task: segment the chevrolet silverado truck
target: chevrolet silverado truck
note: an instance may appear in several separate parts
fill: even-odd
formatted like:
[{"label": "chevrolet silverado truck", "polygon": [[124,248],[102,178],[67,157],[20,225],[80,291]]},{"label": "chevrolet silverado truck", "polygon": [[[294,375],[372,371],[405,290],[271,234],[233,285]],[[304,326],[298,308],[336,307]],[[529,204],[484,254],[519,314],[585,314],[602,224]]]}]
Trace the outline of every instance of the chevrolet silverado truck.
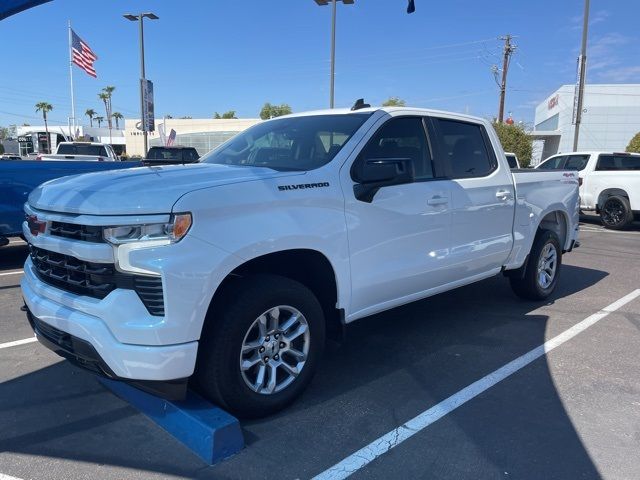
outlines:
[{"label": "chevrolet silverado truck", "polygon": [[259,123],[218,147],[196,164],[92,173],[44,183],[29,196],[23,228],[31,248],[21,285],[29,320],[39,341],[82,367],[166,397],[181,397],[189,384],[217,404],[242,417],[265,416],[283,408],[302,393],[317,368],[327,336],[340,338],[346,323],[502,273],[506,274],[518,296],[539,301],[551,295],[559,279],[562,255],[575,247],[578,235],[578,182],[576,172],[510,169],[495,132],[487,120],[425,109],[371,107],[296,114]]},{"label": "chevrolet silverado truck", "polygon": [[107,144],[86,142],[61,142],[57,147],[55,154],[39,154],[35,160],[52,161],[97,161],[101,162],[110,161],[119,161],[119,158],[111,146]]},{"label": "chevrolet silverado truck", "polygon": [[610,229],[619,230],[626,228],[635,218],[640,220],[640,154],[628,153],[598,152],[577,152],[552,156],[536,167],[540,170],[573,170],[578,172],[580,187],[581,211],[594,211],[600,215],[603,226]]}]

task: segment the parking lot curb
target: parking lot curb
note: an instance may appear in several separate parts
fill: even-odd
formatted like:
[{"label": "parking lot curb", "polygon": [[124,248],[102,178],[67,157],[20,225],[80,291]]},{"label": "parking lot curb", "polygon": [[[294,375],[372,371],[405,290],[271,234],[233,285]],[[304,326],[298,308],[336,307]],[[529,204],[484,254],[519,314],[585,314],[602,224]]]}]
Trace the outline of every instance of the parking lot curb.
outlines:
[{"label": "parking lot curb", "polygon": [[119,397],[126,401],[152,420],[191,450],[203,460],[210,465],[217,463],[237,453],[244,448],[244,439],[238,419],[205,400],[193,392],[188,393],[186,400],[182,401],[169,401],[144,392],[122,382],[99,378],[101,383]]}]

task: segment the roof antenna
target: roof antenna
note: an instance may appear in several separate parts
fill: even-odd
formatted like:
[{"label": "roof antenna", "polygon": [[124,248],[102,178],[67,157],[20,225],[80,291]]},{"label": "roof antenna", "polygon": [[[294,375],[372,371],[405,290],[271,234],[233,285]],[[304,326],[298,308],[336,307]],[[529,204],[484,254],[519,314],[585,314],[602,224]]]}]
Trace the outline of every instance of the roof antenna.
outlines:
[{"label": "roof antenna", "polygon": [[368,104],[364,103],[364,99],[362,98],[361,98],[357,100],[356,101],[352,107],[351,106],[351,111],[354,111],[365,108],[369,108],[370,106],[370,104]]},{"label": "roof antenna", "polygon": [[410,14],[415,12],[415,5],[414,0],[409,0],[408,2],[407,13]]}]

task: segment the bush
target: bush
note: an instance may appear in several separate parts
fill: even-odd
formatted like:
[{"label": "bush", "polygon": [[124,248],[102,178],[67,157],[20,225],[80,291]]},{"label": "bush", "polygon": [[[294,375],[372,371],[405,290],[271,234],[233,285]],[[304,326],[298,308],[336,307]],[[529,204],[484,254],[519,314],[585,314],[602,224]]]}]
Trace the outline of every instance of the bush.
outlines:
[{"label": "bush", "polygon": [[493,125],[500,140],[504,151],[515,153],[518,158],[521,167],[526,168],[530,165],[532,154],[533,144],[532,139],[525,131],[523,126],[515,124],[509,125],[509,124],[493,122]]},{"label": "bush", "polygon": [[626,148],[626,152],[633,153],[640,153],[640,132],[638,132],[630,141],[627,147]]}]

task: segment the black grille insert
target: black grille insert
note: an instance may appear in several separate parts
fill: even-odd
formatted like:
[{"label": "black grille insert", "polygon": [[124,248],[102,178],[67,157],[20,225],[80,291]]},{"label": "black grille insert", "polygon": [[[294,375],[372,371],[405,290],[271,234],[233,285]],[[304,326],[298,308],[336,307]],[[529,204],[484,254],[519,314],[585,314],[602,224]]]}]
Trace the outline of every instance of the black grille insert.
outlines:
[{"label": "black grille insert", "polygon": [[86,262],[71,256],[46,250],[30,245],[30,254],[37,276],[44,282],[68,292],[100,299],[104,298],[111,292],[117,288],[135,290],[147,309],[153,316],[164,316],[164,302],[161,278],[121,273],[116,270],[113,264],[106,264]]},{"label": "black grille insert", "polygon": [[53,221],[49,229],[50,235],[55,236],[77,240],[85,241],[95,243],[104,243],[102,227],[97,226],[79,225],[68,223]]}]

